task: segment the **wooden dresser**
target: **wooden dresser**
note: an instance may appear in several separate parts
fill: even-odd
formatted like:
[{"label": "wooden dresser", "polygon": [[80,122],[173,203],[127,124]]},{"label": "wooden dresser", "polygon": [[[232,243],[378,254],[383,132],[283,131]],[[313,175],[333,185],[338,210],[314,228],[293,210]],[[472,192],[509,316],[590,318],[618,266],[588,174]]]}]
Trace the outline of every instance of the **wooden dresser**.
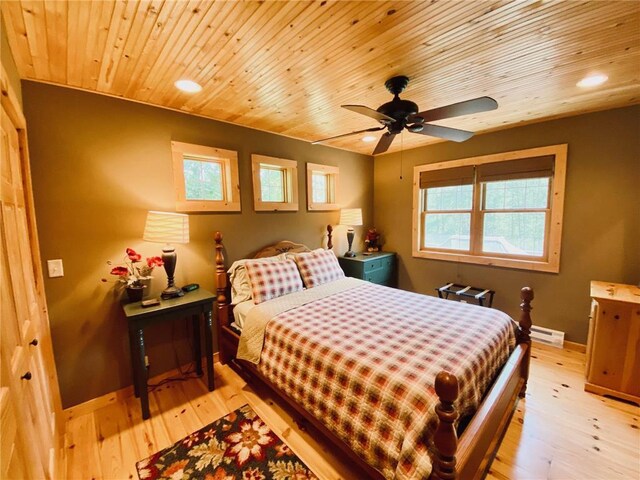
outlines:
[{"label": "wooden dresser", "polygon": [[640,404],[640,288],[630,285],[591,281],[592,310],[590,318],[587,354],[585,390],[593,393],[615,397]]}]

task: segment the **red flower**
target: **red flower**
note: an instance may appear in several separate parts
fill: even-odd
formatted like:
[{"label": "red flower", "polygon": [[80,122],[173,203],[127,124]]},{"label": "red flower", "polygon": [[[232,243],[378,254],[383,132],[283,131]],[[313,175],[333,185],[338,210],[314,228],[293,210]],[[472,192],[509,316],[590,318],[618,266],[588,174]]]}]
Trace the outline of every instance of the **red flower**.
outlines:
[{"label": "red flower", "polygon": [[120,266],[113,268],[110,273],[113,275],[122,276],[127,276],[129,275],[129,271],[126,267]]},{"label": "red flower", "polygon": [[152,268],[155,267],[161,267],[165,264],[164,263],[161,257],[157,256],[153,257],[148,257],[146,260],[148,267]]},{"label": "red flower", "polygon": [[137,253],[132,249],[131,248],[127,248],[126,250],[126,254],[128,255],[129,260],[131,260],[133,262],[137,262],[141,260],[141,255]]}]

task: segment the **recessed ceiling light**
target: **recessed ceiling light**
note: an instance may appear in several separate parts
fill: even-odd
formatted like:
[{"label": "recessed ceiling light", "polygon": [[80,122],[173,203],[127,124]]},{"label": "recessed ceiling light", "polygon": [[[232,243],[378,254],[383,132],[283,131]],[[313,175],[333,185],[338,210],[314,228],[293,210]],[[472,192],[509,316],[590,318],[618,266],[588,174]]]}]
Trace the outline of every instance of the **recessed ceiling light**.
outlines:
[{"label": "recessed ceiling light", "polygon": [[362,141],[365,142],[372,142],[376,140],[376,137],[371,135],[367,135],[363,137],[362,136]]},{"label": "recessed ceiling light", "polygon": [[175,82],[175,86],[182,91],[189,93],[196,93],[201,91],[202,87],[197,83],[190,80],[182,79]]},{"label": "recessed ceiling light", "polygon": [[585,88],[598,86],[602,84],[608,80],[608,76],[603,74],[594,74],[586,77],[579,81],[576,86]]}]

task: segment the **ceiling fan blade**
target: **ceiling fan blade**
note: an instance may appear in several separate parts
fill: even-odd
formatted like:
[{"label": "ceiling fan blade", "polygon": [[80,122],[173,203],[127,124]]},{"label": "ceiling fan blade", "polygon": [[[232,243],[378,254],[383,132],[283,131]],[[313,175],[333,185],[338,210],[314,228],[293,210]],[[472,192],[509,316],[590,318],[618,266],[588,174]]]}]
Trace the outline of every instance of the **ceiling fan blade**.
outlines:
[{"label": "ceiling fan blade", "polygon": [[386,126],[383,126],[379,127],[374,127],[367,129],[352,132],[335,136],[313,141],[312,144],[316,144],[335,139],[353,135],[361,133],[369,132],[373,132],[382,130],[386,128]]},{"label": "ceiling fan blade", "polygon": [[369,117],[379,121],[395,122],[395,119],[368,107],[361,105],[342,105],[341,107],[352,111]]},{"label": "ceiling fan blade", "polygon": [[390,146],[394,139],[396,135],[388,132],[385,132],[381,137],[373,152],[373,155],[386,152]]},{"label": "ceiling fan blade", "polygon": [[421,112],[409,118],[410,123],[424,123],[442,119],[455,117],[493,110],[497,108],[499,104],[492,98],[487,96],[461,102]]},{"label": "ceiling fan blade", "polygon": [[472,132],[441,126],[429,124],[423,124],[423,130],[415,133],[420,133],[418,134],[442,138],[457,142],[462,142],[470,138],[475,134]]}]

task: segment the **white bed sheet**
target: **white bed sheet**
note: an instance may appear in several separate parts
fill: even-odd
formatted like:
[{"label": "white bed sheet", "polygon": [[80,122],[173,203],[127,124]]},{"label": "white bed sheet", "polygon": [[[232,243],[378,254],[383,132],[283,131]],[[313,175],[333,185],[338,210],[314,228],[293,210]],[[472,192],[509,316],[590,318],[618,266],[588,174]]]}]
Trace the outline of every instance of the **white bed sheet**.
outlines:
[{"label": "white bed sheet", "polygon": [[252,300],[247,300],[236,305],[233,310],[234,320],[235,325],[238,330],[242,331],[244,326],[246,317],[250,310],[256,306]]}]

